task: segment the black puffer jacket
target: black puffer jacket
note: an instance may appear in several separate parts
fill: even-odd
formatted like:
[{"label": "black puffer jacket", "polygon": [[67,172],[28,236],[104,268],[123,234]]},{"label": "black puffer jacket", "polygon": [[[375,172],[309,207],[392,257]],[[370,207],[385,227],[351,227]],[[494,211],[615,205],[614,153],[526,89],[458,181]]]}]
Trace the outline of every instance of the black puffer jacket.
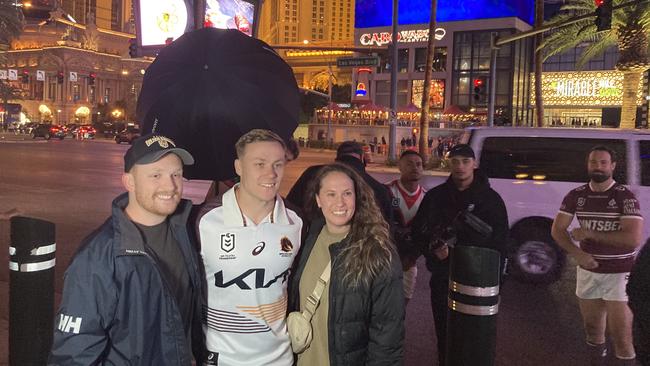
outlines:
[{"label": "black puffer jacket", "polygon": [[[393,252],[391,272],[383,274],[371,282],[370,286],[360,286],[356,288],[349,288],[342,281],[342,273],[338,259],[342,249],[347,245],[347,240],[329,246],[332,265],[329,292],[328,335],[330,366],[402,365],[404,336],[404,304],[401,266],[397,254]],[[296,261],[289,286],[289,311],[298,311],[300,302],[299,283],[307,261],[324,223],[324,219],[317,219],[310,227],[308,236]]]},{"label": "black puffer jacket", "polygon": [[[468,245],[493,249],[500,251],[502,262],[506,255],[506,249],[508,229],[507,213],[504,202],[497,192],[490,187],[487,177],[478,170],[475,170],[473,183],[465,190],[459,191],[450,177],[446,182],[433,188],[427,192],[412,223],[413,240],[424,250],[424,254],[427,260],[427,267],[431,269],[440,265],[448,266],[448,260],[441,261],[431,255],[424,249],[433,238],[440,233],[441,228],[453,227],[457,237],[457,245]],[[459,212],[464,210],[469,210],[476,216],[492,227],[492,235],[484,237],[467,225],[459,221],[453,222]]]},{"label": "black puffer jacket", "polygon": [[650,240],[648,240],[640,252],[632,269],[626,289],[629,297],[629,304],[634,316],[634,344],[637,356],[637,360],[644,366],[650,365]]}]

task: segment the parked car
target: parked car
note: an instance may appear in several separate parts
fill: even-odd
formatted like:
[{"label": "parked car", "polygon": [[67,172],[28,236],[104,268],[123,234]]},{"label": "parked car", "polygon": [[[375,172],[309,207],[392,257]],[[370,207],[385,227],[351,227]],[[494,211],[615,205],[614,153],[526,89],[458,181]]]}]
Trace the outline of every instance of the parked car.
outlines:
[{"label": "parked car", "polygon": [[[619,160],[614,173],[614,179],[630,188],[640,202],[643,217],[650,218],[650,205],[642,205],[650,200],[650,133],[638,130],[503,127],[491,128],[474,127],[466,129],[461,142],[470,144],[474,150],[479,168],[489,177],[491,187],[499,193],[506,204],[510,227],[508,269],[511,276],[523,282],[546,284],[559,279],[567,256],[551,237],[551,226],[565,195],[571,190],[589,181],[586,166],[586,155],[593,146],[604,145],[616,151]],[[447,177],[432,177],[431,182],[434,186],[443,182]],[[650,225],[644,225],[643,242],[650,236]]]},{"label": "parked car", "polygon": [[26,134],[31,134],[32,131],[34,127],[38,125],[38,123],[33,122],[29,122],[20,126],[19,131],[19,133]]},{"label": "parked car", "polygon": [[62,140],[64,139],[66,134],[65,130],[62,126],[46,124],[40,123],[42,124],[38,124],[32,128],[31,132],[32,140],[38,137],[42,137],[47,140],[51,139],[53,137]]},{"label": "parked car", "polygon": [[94,139],[96,134],[96,129],[91,125],[79,125],[73,132],[74,137],[77,139]]},{"label": "parked car", "polygon": [[123,142],[126,142],[130,144],[141,135],[140,129],[136,127],[132,126],[127,126],[127,127],[118,133],[115,137],[115,141],[119,144]]}]

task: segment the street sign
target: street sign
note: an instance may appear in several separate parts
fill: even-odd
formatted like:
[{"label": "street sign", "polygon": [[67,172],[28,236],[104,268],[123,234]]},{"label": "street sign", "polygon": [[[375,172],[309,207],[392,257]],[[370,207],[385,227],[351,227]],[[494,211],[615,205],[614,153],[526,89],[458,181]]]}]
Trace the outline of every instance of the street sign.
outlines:
[{"label": "street sign", "polygon": [[0,78],[1,80],[5,80],[9,77],[8,76],[7,70],[0,70]]},{"label": "street sign", "polygon": [[45,81],[45,71],[41,70],[37,70],[36,73],[36,80],[39,81]]},{"label": "street sign", "polygon": [[17,69],[9,69],[8,72],[8,80],[10,80],[14,81],[18,80],[18,73]]},{"label": "street sign", "polygon": [[375,56],[371,56],[369,57],[346,57],[337,59],[337,67],[354,67],[375,66],[379,66],[379,57]]},{"label": "street sign", "polygon": [[78,80],[77,72],[70,72],[69,75],[69,81],[72,82],[77,82]]}]

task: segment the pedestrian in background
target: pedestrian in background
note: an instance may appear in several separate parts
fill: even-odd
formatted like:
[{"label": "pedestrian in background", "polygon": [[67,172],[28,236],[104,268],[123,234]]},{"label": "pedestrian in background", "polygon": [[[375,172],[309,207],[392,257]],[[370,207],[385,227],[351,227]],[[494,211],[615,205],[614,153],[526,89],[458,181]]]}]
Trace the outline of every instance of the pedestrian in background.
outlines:
[{"label": "pedestrian in background", "polygon": [[[431,273],[430,285],[431,291],[431,302],[437,338],[439,365],[445,365],[449,282],[449,255],[451,239],[458,245],[475,246],[497,250],[501,255],[501,262],[504,263],[506,255],[506,243],[508,231],[508,220],[505,205],[499,194],[491,188],[486,176],[477,169],[474,152],[469,145],[461,144],[452,148],[449,152],[450,178],[444,183],[435,187],[427,192],[411,225],[412,229],[413,239],[424,251],[427,267]],[[462,212],[470,212],[493,228],[492,233],[486,237],[467,225],[457,221]]]},{"label": "pedestrian in background", "polygon": [[417,275],[417,267],[416,262],[422,251],[412,240],[411,223],[417,212],[426,192],[420,184],[423,173],[423,160],[417,151],[407,150],[401,154],[398,165],[400,173],[400,177],[386,184],[391,194],[391,202],[393,210],[393,231],[394,239],[402,264],[405,301],[407,305],[414,293]]},{"label": "pedestrian in background", "polygon": [[286,327],[287,299],[287,281],[292,264],[301,244],[302,221],[294,211],[286,207],[284,201],[278,193],[286,162],[286,143],[276,134],[270,130],[254,129],[240,137],[235,146],[237,154],[235,169],[240,178],[239,182],[221,196],[207,202],[200,208],[196,222],[197,236],[199,238],[207,285],[206,322],[204,326],[206,336],[207,356],[202,362],[224,366],[293,365],[293,355]]},{"label": "pedestrian in background", "polygon": [[125,166],[121,181],[128,192],[120,195],[113,201],[111,217],[85,240],[66,271],[62,301],[56,317],[53,344],[48,365],[153,365],[192,366],[191,345],[195,348],[194,359],[201,360],[202,339],[200,329],[201,310],[199,301],[201,289],[198,258],[190,241],[187,229],[187,218],[192,206],[190,201],[181,199],[183,188],[183,165],[193,164],[194,160],[188,152],[176,147],[172,139],[159,135],[145,135],[134,142],[124,157]]},{"label": "pedestrian in background", "polygon": [[633,314],[633,340],[637,361],[643,366],[650,366],[650,238],[642,248],[631,271],[626,290],[629,298],[629,306]]},{"label": "pedestrian in background", "polygon": [[343,164],[332,164],[320,168],[313,180],[308,192],[313,220],[303,249],[292,273],[290,289],[290,310],[297,311],[304,310],[308,299],[315,289],[325,268],[331,264],[331,274],[311,320],[313,338],[308,349],[298,355],[298,365],[341,366],[385,365],[402,365],[404,340],[404,303],[400,263],[391,243],[388,226],[379,211],[371,190],[362,177],[351,168]]},{"label": "pedestrian in background", "polygon": [[[606,344],[606,332],[612,337],[615,354],[615,365],[634,365],[635,353],[632,340],[632,314],[627,303],[628,299],[625,290],[629,273],[633,266],[637,248],[640,244],[643,224],[639,203],[634,194],[623,185],[614,181],[613,176],[616,166],[617,159],[614,151],[604,146],[596,146],[588,153],[587,168],[590,179],[588,183],[572,190],[565,196],[552,227],[552,235],[555,241],[577,261],[576,292],[585,329],[591,365],[605,365],[607,353]],[[575,215],[580,226],[568,231]],[[575,246],[574,241],[580,244]]]}]

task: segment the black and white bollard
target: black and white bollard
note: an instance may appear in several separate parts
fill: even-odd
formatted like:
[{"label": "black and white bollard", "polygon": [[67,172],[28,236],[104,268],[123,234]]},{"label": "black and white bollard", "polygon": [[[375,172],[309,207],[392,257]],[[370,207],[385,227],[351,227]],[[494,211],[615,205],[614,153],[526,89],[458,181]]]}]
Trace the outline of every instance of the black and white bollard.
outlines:
[{"label": "black and white bollard", "polygon": [[9,263],[10,270],[9,307],[9,361],[11,366],[45,366],[52,344],[54,309],[54,272],[56,247],[55,242],[55,225],[51,222],[25,217],[12,217],[10,223],[10,237],[11,243],[9,249],[10,258]]},{"label": "black and white bollard", "polygon": [[500,259],[499,252],[489,249],[470,246],[457,246],[451,251],[449,289],[446,362],[446,366],[493,366],[495,361],[496,343],[496,325],[499,301]]}]

